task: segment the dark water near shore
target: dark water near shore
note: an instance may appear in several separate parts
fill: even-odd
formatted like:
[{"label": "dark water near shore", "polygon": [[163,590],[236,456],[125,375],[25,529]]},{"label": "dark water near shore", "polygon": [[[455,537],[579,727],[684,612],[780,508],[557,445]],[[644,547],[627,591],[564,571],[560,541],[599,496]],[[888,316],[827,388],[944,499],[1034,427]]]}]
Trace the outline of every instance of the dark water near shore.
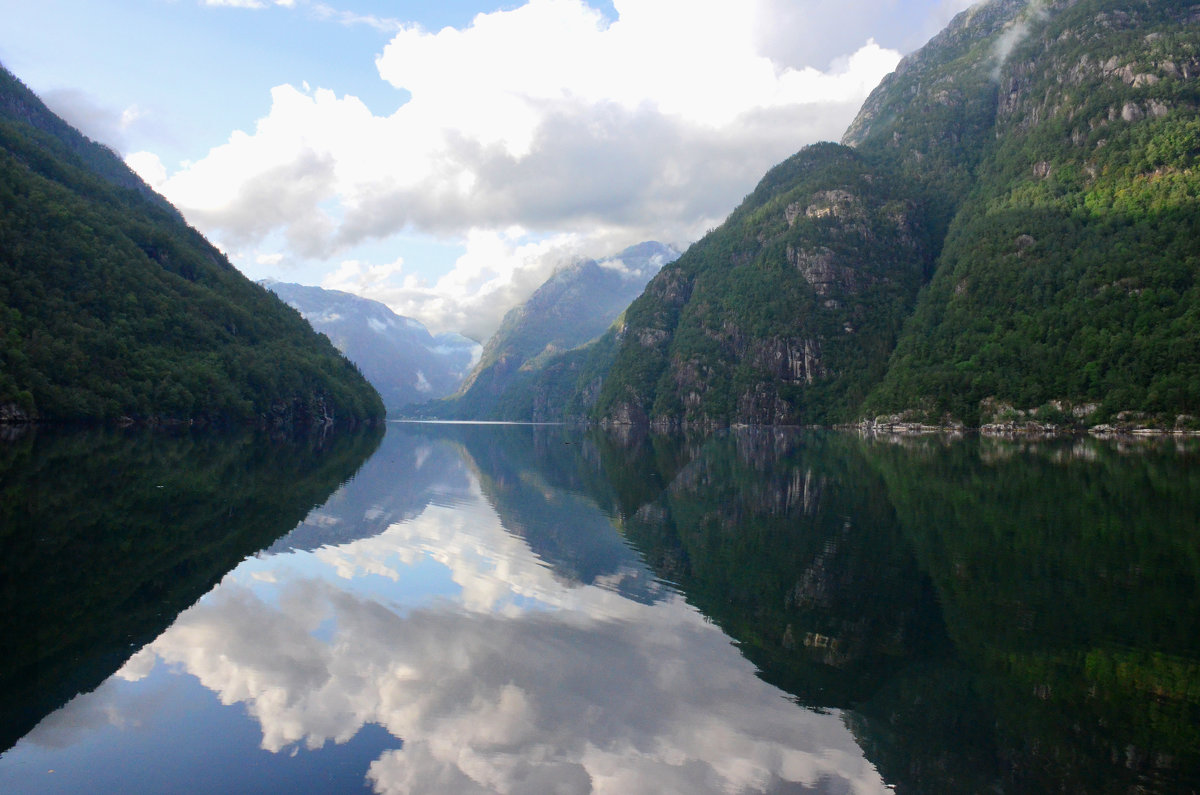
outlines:
[{"label": "dark water near shore", "polygon": [[1129,445],[1086,438],[1037,443],[970,438],[865,439],[849,434],[747,430],[698,437],[620,435],[555,427],[393,424],[379,434],[305,439],[127,432],[44,434],[0,445],[0,792],[823,792],[1200,792],[1200,445],[1158,439]]}]

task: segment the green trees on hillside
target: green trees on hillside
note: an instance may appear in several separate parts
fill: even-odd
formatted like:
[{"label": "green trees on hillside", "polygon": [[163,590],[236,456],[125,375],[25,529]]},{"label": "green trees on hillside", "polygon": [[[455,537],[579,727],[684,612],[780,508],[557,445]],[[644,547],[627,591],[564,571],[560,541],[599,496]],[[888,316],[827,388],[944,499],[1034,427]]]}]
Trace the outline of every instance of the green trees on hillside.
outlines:
[{"label": "green trees on hillside", "polygon": [[806,149],[773,169],[720,228],[711,232],[651,282],[646,291],[628,310],[624,338],[598,403],[600,415],[631,421],[682,421],[687,424],[762,423],[820,423],[848,419],[881,375],[896,337],[932,261],[926,206],[908,180],[838,144],[820,144]]},{"label": "green trees on hillside", "polygon": [[586,418],[595,403],[596,393],[611,362],[616,340],[613,324],[659,268],[679,256],[672,247],[648,240],[601,260],[579,260],[555,271],[524,304],[510,310],[485,346],[479,362],[452,398],[427,402],[415,410],[419,415],[468,420],[543,421],[577,420]]},{"label": "green trees on hillside", "polygon": [[1033,6],[1021,0],[993,0],[965,12],[880,84],[844,137],[855,152],[830,145],[810,147],[769,172],[730,218],[662,272],[633,305],[596,416],[613,422],[760,423],[827,423],[890,415],[974,424],[991,420],[996,411],[1044,408],[1064,420],[1100,423],[1132,410],[1145,422],[1195,424],[1200,411],[1200,254],[1194,247],[1200,233],[1200,36],[1187,8],[1173,3],[1130,4],[1109,0]]},{"label": "green trees on hillside", "polygon": [[899,344],[889,374],[865,408],[869,412],[921,408],[938,417],[948,413],[972,423],[984,421],[979,402],[990,397],[1023,409],[1058,401],[1098,407],[1088,420],[1097,423],[1129,409],[1162,415],[1164,421],[1200,411],[1200,299],[1196,278],[1200,257],[1194,246],[1200,232],[1200,176],[1195,169],[1200,147],[1200,86],[1180,66],[1200,56],[1200,37],[1179,26],[1179,10],[1162,5],[1111,18],[1112,3],[1088,3],[1054,17],[1013,52],[999,79],[1011,89],[996,118],[996,135],[978,169],[974,186],[949,231],[939,269]]},{"label": "green trees on hillside", "polygon": [[120,183],[94,164],[116,156],[64,126],[52,135],[26,121],[49,112],[7,72],[0,84],[0,259],[0,404],[7,412],[60,421],[203,419],[210,422],[291,422],[361,420],[383,416],[382,402],[356,369],[296,313],[263,288],[250,282],[159,198]]}]

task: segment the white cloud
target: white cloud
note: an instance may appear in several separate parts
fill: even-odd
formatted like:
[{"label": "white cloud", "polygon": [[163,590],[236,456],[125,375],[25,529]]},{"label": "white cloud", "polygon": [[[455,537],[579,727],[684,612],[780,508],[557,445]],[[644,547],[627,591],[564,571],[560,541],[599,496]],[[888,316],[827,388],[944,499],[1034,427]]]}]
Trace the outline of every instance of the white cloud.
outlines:
[{"label": "white cloud", "polygon": [[920,46],[945,26],[955,14],[973,4],[972,0],[840,0],[834,4],[827,0],[760,0],[754,28],[756,43],[760,51],[778,64],[800,68],[806,66],[823,67],[859,46],[866,36],[874,36],[884,47],[908,52]]},{"label": "white cloud", "polygon": [[347,26],[364,25],[383,32],[392,32],[401,28],[402,24],[398,21],[393,19],[335,9],[323,3],[313,3],[308,6],[312,14],[318,19],[334,21]]},{"label": "white cloud", "polygon": [[1000,72],[1014,49],[1028,36],[1030,16],[1036,19],[1045,17],[1048,11],[1044,0],[1031,0],[1022,15],[1011,23],[1008,28],[999,35],[993,45],[993,57],[995,64],[992,73],[993,80],[999,79]]},{"label": "white cloud", "polygon": [[[486,336],[512,300],[527,295],[526,278],[549,273],[512,254],[545,241],[611,242],[613,247],[585,252],[597,256],[650,237],[684,242],[719,222],[769,167],[813,140],[838,138],[869,90],[894,66],[900,55],[864,38],[824,70],[785,65],[762,54],[760,30],[771,0],[617,0],[612,23],[581,0],[532,0],[519,8],[478,15],[466,29],[402,27],[376,60],[380,76],[412,98],[390,116],[375,116],[357,97],[284,85],[273,89],[271,109],[251,132],[237,132],[204,158],[175,172],[161,186],[166,196],[227,251],[251,251],[272,234],[285,240],[290,258],[325,262],[360,244],[411,231],[468,241],[468,252],[451,273],[434,284],[355,283],[347,273],[329,279],[437,327],[465,329],[444,324],[486,302],[488,322],[471,322],[472,334]],[[515,224],[528,236],[507,241],[487,264],[476,259]],[[335,16],[321,5],[309,9]]]},{"label": "white cloud", "polygon": [[[195,676],[227,705],[241,702],[262,728],[262,748],[278,753],[298,744],[317,749],[329,741],[345,743],[369,722],[404,740],[403,750],[386,752],[370,764],[368,778],[378,792],[572,792],[625,793],[770,791],[794,782],[846,793],[882,793],[887,790],[836,712],[806,712],[761,680],[721,632],[694,615],[682,600],[650,607],[629,603],[624,620],[589,619],[570,612],[536,611],[504,615],[425,607],[403,615],[312,581],[293,583],[274,606],[231,582],[189,611],[150,648],[162,660]],[[328,642],[313,636],[319,626],[335,627]]]},{"label": "white cloud", "polygon": [[157,189],[167,180],[167,171],[165,166],[156,154],[146,151],[139,151],[127,155],[125,159],[126,164],[150,186]]},{"label": "white cloud", "polygon": [[432,283],[405,272],[401,264],[374,266],[355,260],[344,261],[321,282],[321,287],[369,296],[386,304],[399,315],[418,319],[434,333],[454,330],[478,340],[486,340],[509,308],[524,301],[561,265],[598,247],[607,249],[612,244],[602,235],[585,236],[566,233],[531,241],[522,227],[510,227],[503,230],[473,229],[466,232],[465,252],[445,274]]},{"label": "white cloud", "polygon": [[266,8],[272,5],[289,9],[305,9],[311,17],[324,21],[330,21],[347,26],[364,25],[383,32],[393,32],[401,28],[402,24],[396,20],[369,14],[362,14],[351,11],[338,9],[322,2],[312,2],[304,0],[201,0],[201,4],[207,6],[252,9],[256,10]]}]

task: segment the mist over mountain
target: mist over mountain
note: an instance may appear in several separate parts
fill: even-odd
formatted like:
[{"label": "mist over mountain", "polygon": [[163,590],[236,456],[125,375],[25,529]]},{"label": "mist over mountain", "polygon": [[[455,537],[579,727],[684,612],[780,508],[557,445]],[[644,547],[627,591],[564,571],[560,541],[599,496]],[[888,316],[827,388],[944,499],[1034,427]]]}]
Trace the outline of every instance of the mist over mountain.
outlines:
[{"label": "mist over mountain", "polygon": [[398,315],[382,303],[340,291],[267,280],[262,283],[300,313],[318,331],[325,334],[341,352],[354,362],[380,393],[387,408],[393,410],[453,393],[480,358],[481,345],[455,332],[432,335],[420,321]]}]

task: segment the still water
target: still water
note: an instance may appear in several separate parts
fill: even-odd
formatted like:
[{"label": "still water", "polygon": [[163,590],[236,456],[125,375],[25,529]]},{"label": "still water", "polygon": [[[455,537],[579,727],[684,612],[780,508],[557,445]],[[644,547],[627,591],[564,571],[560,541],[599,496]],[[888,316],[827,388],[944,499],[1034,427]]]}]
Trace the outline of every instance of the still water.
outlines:
[{"label": "still water", "polygon": [[1131,445],[1083,438],[1039,443],[982,439],[870,439],[848,434],[745,429],[705,436],[616,434],[551,427],[391,424],[384,433],[291,441],[258,436],[126,433],[45,434],[0,444],[0,792],[827,793],[928,792],[1197,792],[1200,773],[1200,446],[1168,439]]}]

